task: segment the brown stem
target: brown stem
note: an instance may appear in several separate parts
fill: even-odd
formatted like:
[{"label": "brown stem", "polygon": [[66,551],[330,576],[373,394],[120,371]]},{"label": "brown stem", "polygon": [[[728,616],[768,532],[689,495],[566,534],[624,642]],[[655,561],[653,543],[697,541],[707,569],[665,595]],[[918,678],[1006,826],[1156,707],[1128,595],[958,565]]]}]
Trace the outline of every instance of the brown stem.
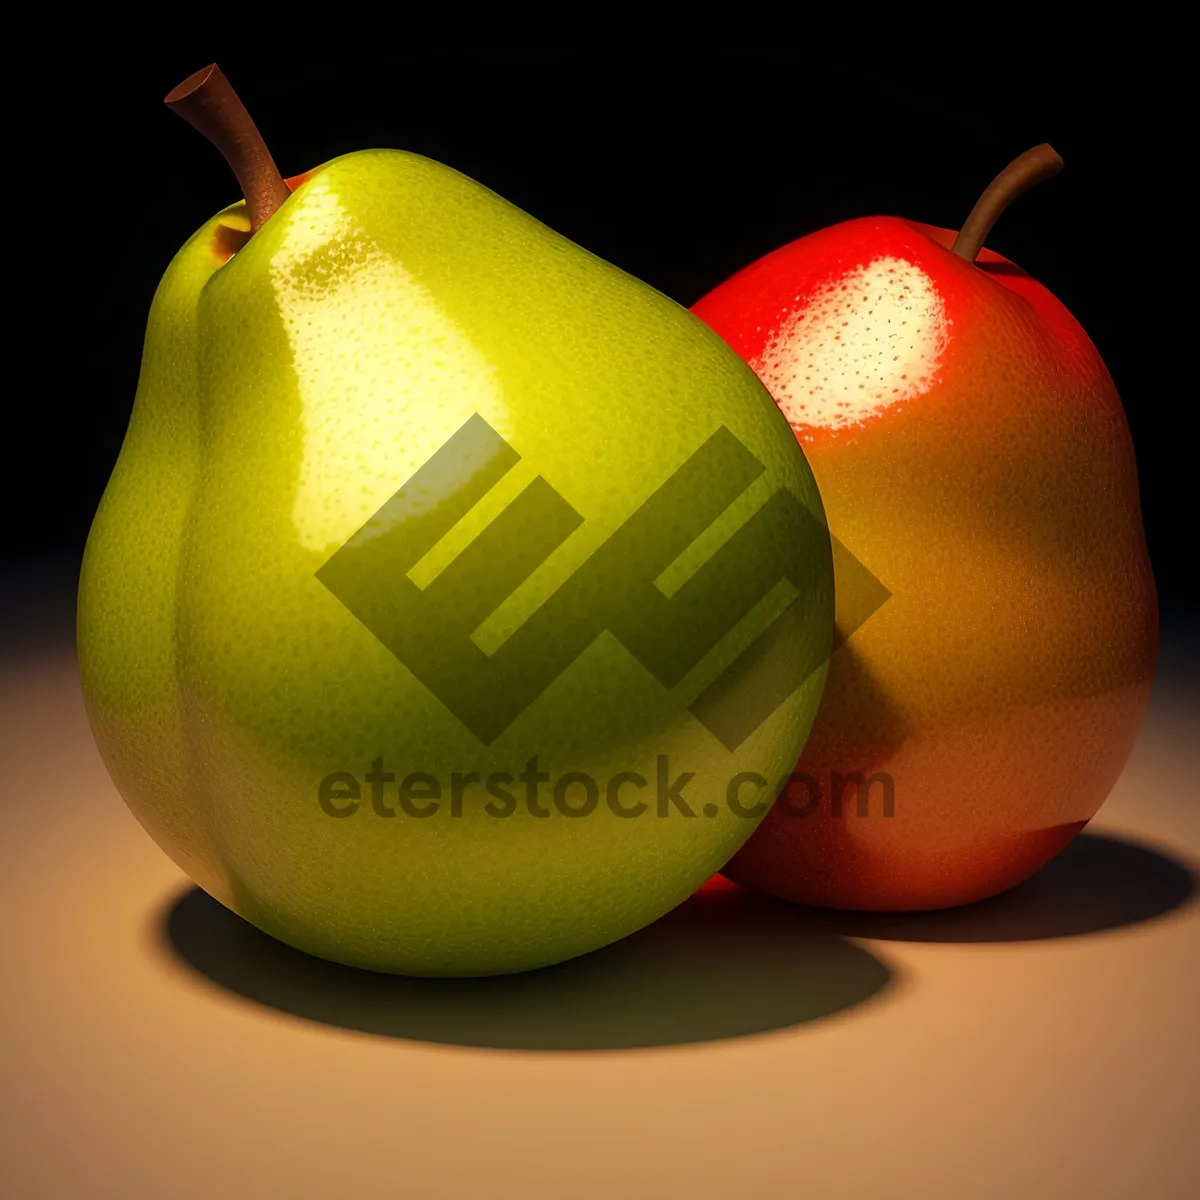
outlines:
[{"label": "brown stem", "polygon": [[1059,173],[1063,166],[1063,160],[1046,142],[1027,151],[1011,162],[992,182],[982,194],[963,225],[952,247],[952,252],[969,262],[974,262],[998,218],[1012,202],[1031,188]]},{"label": "brown stem", "polygon": [[257,232],[280,206],[290,193],[249,113],[217,65],[211,64],[190,76],[170,92],[164,100],[167,105],[211,141],[224,157],[233,171],[245,197],[252,233]]}]

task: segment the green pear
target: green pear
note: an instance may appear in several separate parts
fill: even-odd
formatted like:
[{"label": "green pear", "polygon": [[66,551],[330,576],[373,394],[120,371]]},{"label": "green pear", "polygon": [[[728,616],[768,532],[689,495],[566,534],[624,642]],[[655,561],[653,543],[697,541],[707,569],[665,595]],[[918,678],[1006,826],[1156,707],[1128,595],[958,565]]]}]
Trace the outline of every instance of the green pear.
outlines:
[{"label": "green pear", "polygon": [[98,746],[121,795],[157,843],[208,893],[279,940],[326,959],[376,970],[421,975],[492,975],[556,963],[614,941],[659,918],[720,869],[750,835],[796,764],[820,698],[833,627],[833,570],[820,499],[797,439],[757,378],[715,334],[670,299],[582,249],[464,175],[413,153],[372,149],[339,157],[306,175],[253,235],[245,203],[225,208],[192,236],[167,269],[152,304],[131,424],[88,540],[79,589],[78,642],[83,690]]}]

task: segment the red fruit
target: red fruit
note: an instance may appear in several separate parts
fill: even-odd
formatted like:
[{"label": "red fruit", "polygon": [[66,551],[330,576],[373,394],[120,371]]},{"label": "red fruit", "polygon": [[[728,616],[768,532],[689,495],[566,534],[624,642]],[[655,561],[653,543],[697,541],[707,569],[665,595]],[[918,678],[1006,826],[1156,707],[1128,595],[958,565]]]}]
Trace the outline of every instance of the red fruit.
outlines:
[{"label": "red fruit", "polygon": [[[853,909],[930,909],[974,901],[1016,885],[1064,847],[1098,810],[1130,754],[1148,700],[1157,654],[1157,601],[1142,526],[1133,446],[1117,392],[1100,356],[1080,325],[1051,293],[1004,257],[978,247],[1008,200],[1062,164],[1047,146],[1019,158],[987,191],[955,246],[955,233],[891,217],[851,220],[792,242],[746,268],[699,301],[693,309],[753,367],[788,417],[815,473],[833,532],[893,595],[833,656],[822,706],[792,784],[724,874],[744,886],[800,902]],[[860,815],[858,778],[868,781],[866,815]]]}]

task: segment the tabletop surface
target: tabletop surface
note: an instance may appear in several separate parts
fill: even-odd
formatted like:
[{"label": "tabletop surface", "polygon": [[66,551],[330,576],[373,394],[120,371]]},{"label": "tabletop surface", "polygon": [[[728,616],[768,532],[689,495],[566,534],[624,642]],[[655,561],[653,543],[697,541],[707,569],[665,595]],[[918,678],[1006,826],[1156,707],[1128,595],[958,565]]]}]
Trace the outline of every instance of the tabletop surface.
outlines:
[{"label": "tabletop surface", "polygon": [[1200,906],[1193,902],[1200,843],[1198,693],[1161,680],[1142,736],[1121,782],[1087,832],[1034,880],[1004,897],[950,913],[892,918],[815,913],[712,887],[642,934],[570,964],[525,976],[476,981],[396,980],[321,963],[273,942],[196,890],[143,832],[114,791],[92,742],[67,642],[13,652],[0,666],[0,851],[4,897],[2,1194],[6,1197],[158,1198],[359,1196],[686,1197],[1186,1197],[1199,1182]]}]

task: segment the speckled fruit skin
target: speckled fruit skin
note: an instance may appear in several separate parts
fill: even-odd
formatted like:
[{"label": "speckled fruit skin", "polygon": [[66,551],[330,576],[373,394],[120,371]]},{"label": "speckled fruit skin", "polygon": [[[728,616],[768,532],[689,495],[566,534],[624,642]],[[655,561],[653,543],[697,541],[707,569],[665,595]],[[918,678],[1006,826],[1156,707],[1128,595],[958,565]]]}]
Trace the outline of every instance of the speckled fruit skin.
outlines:
[{"label": "speckled fruit skin", "polygon": [[[1079,324],[1050,292],[1000,255],[984,250],[974,266],[950,253],[954,233],[894,218],[857,219],[802,238],[759,260],[702,298],[692,309],[758,371],[789,417],[822,489],[830,529],[894,594],[833,656],[822,706],[797,768],[819,782],[821,804],[810,816],[788,815],[811,809],[812,783],[791,787],[724,873],[744,886],[803,903],[860,910],[918,910],[965,904],[1011,888],[1059,852],[1099,809],[1131,751],[1146,707],[1157,657],[1157,600],[1142,527],[1133,448],[1119,398],[1101,358]],[[847,786],[841,816],[833,808],[834,772],[892,776],[894,815],[882,814],[883,780],[872,787],[866,817],[858,814],[855,786]],[[817,315],[822,333],[801,335],[797,314]],[[830,382],[812,370],[832,363],[844,377]]]},{"label": "speckled fruit skin", "polygon": [[[783,780],[797,757],[820,698],[824,666],[731,754],[684,707],[717,670],[708,657],[671,693],[610,636],[601,636],[494,743],[482,746],[317,579],[314,572],[475,412],[522,455],[516,485],[542,474],[586,521],[501,609],[509,629],[541,602],[723,423],[764,464],[763,488],[787,487],[815,514],[823,513],[813,479],[788,425],[752,372],[703,324],[674,302],[571,243],[460,173],[411,153],[369,150],[336,159],[292,182],[293,194],[252,239],[242,204],[217,215],[191,238],[169,267],[153,302],[132,423],[88,540],[79,591],[79,656],[86,701],[98,745],[122,796],[156,841],[212,896],[277,938],[321,957],[380,971],[429,975],[499,974],[554,963],[617,940],[665,914],[723,865],[756,825],[725,805],[727,780],[741,770]],[[658,754],[669,755],[671,776],[694,772],[683,793],[695,816],[648,814],[623,820],[603,805],[585,820],[562,817],[541,787],[549,818],[533,817],[522,802],[507,819],[486,814],[481,788],[465,790],[461,814],[414,818],[398,808],[394,783],[378,816],[364,781],[360,812],[333,819],[318,804],[319,781],[336,771],[363,778],[376,758],[397,775],[519,772],[533,754],[550,777],[585,770],[603,785],[621,770],[655,780]],[[827,649],[833,626],[833,572],[827,555],[812,564],[805,636]],[[458,527],[468,541],[500,508],[485,502]],[[697,542],[710,552],[733,531],[719,520]]]}]

